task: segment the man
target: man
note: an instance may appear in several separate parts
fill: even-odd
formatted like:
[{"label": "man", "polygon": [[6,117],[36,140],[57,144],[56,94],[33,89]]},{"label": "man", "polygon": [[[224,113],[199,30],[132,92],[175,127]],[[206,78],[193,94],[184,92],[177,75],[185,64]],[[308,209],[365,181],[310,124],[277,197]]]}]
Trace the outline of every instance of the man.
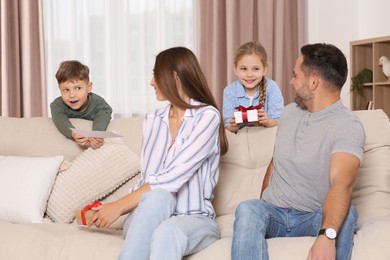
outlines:
[{"label": "man", "polygon": [[301,54],[296,62],[290,83],[296,91],[296,103],[286,106],[281,116],[275,144],[274,156],[267,170],[264,180],[260,200],[251,200],[243,202],[237,207],[232,248],[232,260],[243,259],[247,260],[268,259],[266,238],[281,237],[318,236],[308,253],[307,259],[334,259],[343,260],[350,259],[352,250],[354,230],[357,222],[357,211],[351,204],[352,191],[358,168],[362,159],[365,136],[363,126],[357,117],[343,105],[340,99],[341,89],[347,77],[347,64],[344,54],[336,47],[329,44],[311,44],[301,47]]}]

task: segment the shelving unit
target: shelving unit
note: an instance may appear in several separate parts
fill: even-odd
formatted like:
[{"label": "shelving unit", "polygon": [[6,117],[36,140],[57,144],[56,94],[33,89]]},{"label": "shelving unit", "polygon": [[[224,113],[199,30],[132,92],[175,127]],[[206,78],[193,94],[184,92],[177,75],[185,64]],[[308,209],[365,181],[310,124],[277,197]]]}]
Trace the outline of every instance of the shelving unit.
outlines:
[{"label": "shelving unit", "polygon": [[364,84],[363,97],[354,91],[351,91],[351,110],[361,110],[366,109],[368,101],[372,101],[372,109],[382,109],[390,118],[390,82],[384,74],[382,68],[378,63],[381,56],[386,56],[390,58],[390,36],[375,38],[355,41],[350,42],[350,73],[351,79],[355,76],[362,70],[365,68],[372,70],[373,74],[373,82]]}]

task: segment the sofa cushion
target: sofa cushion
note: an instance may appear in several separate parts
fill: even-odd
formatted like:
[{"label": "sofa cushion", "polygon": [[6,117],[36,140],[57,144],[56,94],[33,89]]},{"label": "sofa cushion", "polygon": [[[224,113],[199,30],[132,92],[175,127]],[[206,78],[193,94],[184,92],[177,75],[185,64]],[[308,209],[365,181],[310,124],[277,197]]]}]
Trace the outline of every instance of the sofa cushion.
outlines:
[{"label": "sofa cushion", "polygon": [[229,149],[227,153],[221,157],[219,180],[214,192],[215,196],[213,200],[213,205],[218,216],[229,214],[234,214],[236,206],[242,201],[255,198],[259,198],[265,173],[269,163],[272,158],[277,127],[268,128],[260,127],[245,127],[236,134],[226,131],[229,144]]},{"label": "sofa cushion", "polygon": [[[23,156],[50,156],[63,155],[65,160],[71,161],[84,151],[79,145],[72,140],[68,139],[57,130],[51,118],[44,117],[24,118],[16,118],[0,116],[0,136],[5,137],[0,139],[0,155]],[[137,118],[120,118],[112,120],[108,126],[107,130],[112,131],[124,136],[123,140],[135,153],[139,155],[141,150],[142,136],[142,127],[143,117]],[[92,127],[92,121],[78,118],[71,118],[71,122],[77,129],[90,130]]]},{"label": "sofa cushion", "polygon": [[366,136],[364,151],[368,151],[374,148],[379,147],[386,146],[390,146],[390,125],[388,116],[380,109],[375,110],[367,110],[353,111],[359,118],[363,123],[364,128]]},{"label": "sofa cushion", "polygon": [[390,217],[390,141],[390,126],[389,119],[385,113],[381,110],[372,110],[370,111],[353,111],[363,123],[366,135],[366,139],[362,164],[359,168],[356,181],[354,187],[352,203],[356,206],[359,215],[358,222],[358,230],[366,223],[378,218],[386,216]]},{"label": "sofa cushion", "polygon": [[30,157],[8,156],[0,156],[0,220],[9,221],[15,223],[41,223],[47,205],[47,201],[60,165],[63,160],[63,156],[47,157]]},{"label": "sofa cushion", "polygon": [[106,139],[104,145],[98,149],[88,148],[72,162],[70,168],[58,174],[58,175],[48,202],[47,215],[56,222],[65,223],[70,223],[74,218],[76,209],[80,209],[96,200],[102,199],[138,173],[140,169],[140,163],[139,156],[134,153],[120,138]]}]

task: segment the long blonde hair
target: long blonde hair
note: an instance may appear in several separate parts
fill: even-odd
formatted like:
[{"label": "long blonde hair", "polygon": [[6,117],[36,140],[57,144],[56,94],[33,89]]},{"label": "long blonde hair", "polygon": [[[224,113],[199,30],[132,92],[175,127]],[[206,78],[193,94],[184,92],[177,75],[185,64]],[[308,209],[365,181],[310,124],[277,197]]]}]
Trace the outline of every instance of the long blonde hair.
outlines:
[{"label": "long blonde hair", "polygon": [[228,149],[228,143],[222,118],[222,114],[218,107],[210,90],[206,79],[203,73],[196,57],[192,51],[184,47],[175,47],[162,51],[157,55],[154,68],[154,78],[164,96],[173,104],[183,108],[196,108],[200,106],[191,105],[182,100],[177,89],[173,71],[175,71],[180,79],[183,87],[183,90],[187,96],[195,100],[214,107],[219,111],[221,120],[220,121],[220,143],[221,155],[224,155]]},{"label": "long blonde hair", "polygon": [[[257,41],[252,41],[243,44],[236,49],[233,62],[236,68],[239,61],[243,56],[252,54],[257,55],[260,59],[264,67],[264,68],[268,67],[267,56],[266,50],[265,49],[261,43]],[[261,80],[259,88],[260,96],[260,104],[265,105],[266,95],[266,85],[267,81],[265,77],[263,76],[262,80]]]}]

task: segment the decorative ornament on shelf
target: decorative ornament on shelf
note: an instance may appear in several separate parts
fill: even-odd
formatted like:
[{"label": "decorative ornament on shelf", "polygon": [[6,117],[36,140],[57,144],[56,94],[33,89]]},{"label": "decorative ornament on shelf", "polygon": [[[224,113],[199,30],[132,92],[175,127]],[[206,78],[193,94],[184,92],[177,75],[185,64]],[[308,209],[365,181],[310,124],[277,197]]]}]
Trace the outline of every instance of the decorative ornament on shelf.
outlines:
[{"label": "decorative ornament on shelf", "polygon": [[361,96],[363,96],[363,91],[365,82],[366,83],[372,83],[372,70],[365,68],[359,72],[356,76],[352,78],[351,89],[351,91],[355,91]]},{"label": "decorative ornament on shelf", "polygon": [[385,57],[387,56],[381,56],[379,60],[379,64],[377,65],[382,66],[383,72],[388,79],[389,82],[390,80],[390,62],[389,58]]}]

